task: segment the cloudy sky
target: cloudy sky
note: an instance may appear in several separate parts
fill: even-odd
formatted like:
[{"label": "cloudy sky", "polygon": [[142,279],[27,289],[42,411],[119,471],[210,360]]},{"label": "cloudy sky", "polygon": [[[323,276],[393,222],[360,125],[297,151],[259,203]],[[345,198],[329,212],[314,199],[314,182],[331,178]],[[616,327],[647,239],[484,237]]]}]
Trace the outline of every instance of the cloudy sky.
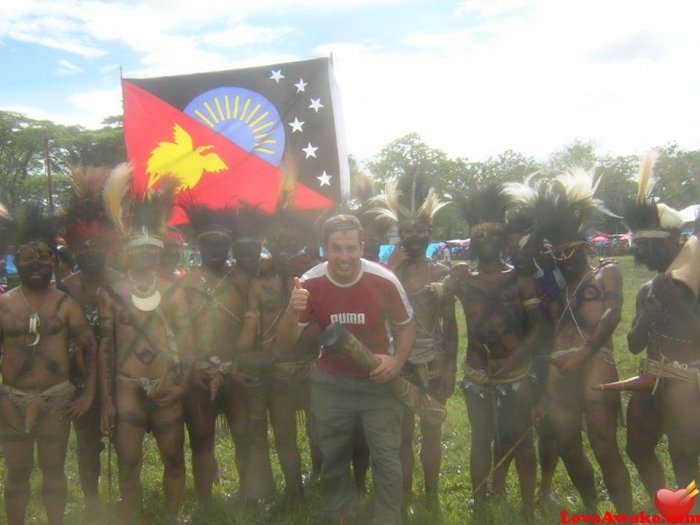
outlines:
[{"label": "cloudy sky", "polygon": [[0,0],[0,108],[62,123],[96,127],[105,116],[121,113],[120,68],[124,77],[148,77],[235,68],[332,55],[343,101],[348,151],[361,159],[371,158],[387,143],[409,132],[418,132],[428,144],[452,155],[480,159],[510,148],[540,158],[574,140],[594,141],[601,152],[631,154],[673,141],[688,149],[700,148],[700,69],[697,65],[700,54],[700,1],[595,0],[579,1],[557,0],[152,0]]}]

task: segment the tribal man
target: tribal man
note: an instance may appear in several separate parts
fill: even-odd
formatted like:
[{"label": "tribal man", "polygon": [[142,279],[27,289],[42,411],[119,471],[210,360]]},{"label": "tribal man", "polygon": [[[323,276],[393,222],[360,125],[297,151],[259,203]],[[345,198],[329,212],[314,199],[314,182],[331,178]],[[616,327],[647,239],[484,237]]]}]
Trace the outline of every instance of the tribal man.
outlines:
[{"label": "tribal man", "polygon": [[[495,462],[513,454],[519,477],[524,516],[531,522],[534,517],[534,496],[536,467],[532,436],[531,412],[533,399],[529,378],[534,352],[541,335],[542,317],[534,279],[517,271],[500,259],[504,243],[504,222],[508,199],[500,185],[488,184],[478,188],[463,201],[463,214],[471,230],[470,254],[478,261],[474,272],[465,264],[457,264],[445,282],[447,290],[457,295],[465,313],[468,334],[468,346],[463,366],[464,378],[461,384],[464,393],[472,434],[470,466],[475,504],[481,507],[486,499],[486,482]],[[526,318],[531,330],[524,332]]]},{"label": "tribal man", "polygon": [[[253,239],[246,244],[245,239],[255,237],[246,230],[244,238],[236,240],[236,265],[232,265],[229,260],[234,230],[240,231],[237,210],[233,208],[212,209],[202,205],[184,203],[183,207],[189,219],[202,260],[202,265],[192,270],[181,283],[187,294],[190,304],[191,336],[195,361],[191,384],[183,400],[185,419],[190,439],[195,489],[200,504],[206,503],[211,495],[213,483],[217,475],[217,463],[214,455],[216,418],[221,412],[226,419],[236,446],[236,464],[241,488],[245,486],[247,450],[247,412],[245,392],[241,383],[233,380],[232,374],[237,342],[243,326],[248,290],[248,282],[256,273],[261,246],[259,240]],[[247,258],[240,247],[250,245],[251,256]]]},{"label": "tribal man", "polygon": [[[309,391],[309,373],[314,359],[318,351],[318,327],[308,327],[302,337],[290,348],[280,348],[276,339],[278,325],[286,310],[291,291],[294,287],[294,278],[298,277],[312,266],[312,260],[304,248],[306,241],[305,227],[298,211],[278,210],[273,217],[267,229],[266,244],[271,254],[270,267],[250,283],[246,331],[241,343],[246,352],[259,352],[270,357],[271,372],[268,385],[263,394],[275,439],[275,444],[285,482],[285,493],[287,504],[295,505],[303,495],[300,454],[297,441],[297,411],[306,408]],[[251,464],[266,466],[269,460],[261,454],[269,454],[266,444],[267,424],[255,424],[252,420]],[[251,409],[250,417],[264,422],[267,416],[264,412],[256,413]]]},{"label": "tribal man", "polygon": [[[433,188],[428,188],[423,176],[404,176],[398,183],[389,183],[385,193],[372,200],[382,206],[372,210],[379,214],[378,221],[387,218],[393,225],[397,225],[401,243],[394,250],[387,265],[396,275],[406,291],[413,310],[416,327],[416,339],[402,374],[426,392],[444,404],[454,390],[456,370],[457,336],[453,296],[440,297],[431,290],[430,284],[439,282],[450,273],[448,268],[427,258],[426,250],[431,238],[433,215],[446,204],[439,200]],[[441,461],[441,425],[421,421],[421,446],[420,455],[425,481],[425,494],[428,505],[439,507],[438,484]],[[412,492],[414,463],[414,452],[413,448],[415,421],[414,413],[406,407],[403,418],[401,454],[403,478],[404,504],[408,504]]]},{"label": "tribal man", "polygon": [[[546,251],[542,238],[535,231],[535,219],[537,212],[537,201],[542,187],[532,183],[531,178],[524,183],[509,183],[505,185],[505,190],[512,199],[512,203],[507,212],[507,220],[505,225],[506,249],[510,264],[514,266],[517,272],[532,276],[535,280],[544,323],[544,334],[535,351],[532,368],[534,373],[533,394],[533,420],[537,426],[538,442],[538,456],[541,474],[539,488],[539,502],[544,505],[560,507],[550,490],[559,457],[552,427],[545,409],[546,401],[546,380],[551,350],[554,325],[560,314],[560,291],[564,285],[564,280],[550,252]],[[503,469],[497,469],[494,485],[504,484],[510,458],[506,458]]]},{"label": "tribal man", "polygon": [[[143,442],[146,431],[153,432],[164,467],[163,485],[167,518],[174,522],[181,504],[185,481],[183,412],[180,400],[190,377],[186,351],[190,348],[185,339],[188,322],[187,301],[180,288],[156,276],[158,256],[162,248],[166,222],[171,208],[174,187],[166,186],[163,179],[158,190],[148,189],[143,196],[126,205],[120,201],[127,192],[131,176],[129,166],[120,165],[112,172],[105,186],[106,207],[112,221],[127,237],[125,245],[129,258],[127,277],[103,288],[98,295],[98,306],[100,317],[100,349],[102,410],[101,427],[104,434],[114,431],[113,438],[118,456],[120,488],[122,498],[121,521],[128,522],[141,517],[141,488],[140,474],[143,457]],[[122,207],[131,209],[127,232],[121,215]]]},{"label": "tribal man", "polygon": [[592,386],[617,380],[617,372],[613,356],[612,335],[621,318],[622,280],[620,271],[615,261],[605,261],[594,269],[589,264],[586,240],[583,229],[589,215],[599,204],[594,197],[593,175],[579,168],[573,168],[551,182],[538,205],[538,218],[541,222],[541,234],[550,241],[557,264],[567,282],[564,291],[562,314],[556,324],[548,377],[548,413],[554,429],[559,454],[587,509],[594,511],[596,504],[596,493],[592,468],[584,453],[581,434],[583,415],[591,447],[600,466],[609,495],[618,512],[628,513],[633,510],[629,475],[618,449],[616,435],[620,406],[620,395],[616,392],[593,391]]},{"label": "tribal man", "polygon": [[[99,320],[97,305],[97,295],[102,287],[116,279],[119,275],[107,268],[106,260],[112,237],[102,200],[102,187],[109,173],[109,169],[90,167],[76,167],[72,170],[74,191],[66,213],[66,237],[70,248],[75,255],[79,270],[62,281],[62,289],[79,303],[95,335],[98,336]],[[75,420],[74,424],[77,440],[78,469],[86,507],[86,515],[90,515],[98,501],[98,484],[100,472],[100,454],[103,447],[100,426],[100,408],[99,395],[96,395],[93,404],[85,414]],[[84,355],[72,352],[72,381],[79,391],[85,390]]]},{"label": "tribal man", "polygon": [[691,481],[698,479],[697,465],[700,448],[697,437],[700,430],[700,413],[698,409],[698,373],[700,356],[697,339],[693,340],[689,327],[699,323],[698,304],[681,281],[672,280],[664,274],[680,252],[680,234],[684,219],[677,211],[659,202],[652,196],[653,182],[653,168],[657,155],[653,151],[644,157],[641,166],[636,199],[627,204],[624,215],[625,222],[630,230],[632,251],[636,262],[659,274],[643,285],[637,294],[635,318],[628,336],[629,350],[636,355],[646,348],[647,359],[642,360],[641,373],[658,378],[644,390],[633,391],[628,405],[627,416],[627,453],[634,463],[652,502],[657,490],[666,486],[663,467],[654,450],[664,431],[668,433],[671,457],[679,486],[685,486]]},{"label": "tribal man", "polygon": [[[7,472],[4,491],[7,520],[9,525],[23,524],[30,495],[30,478],[33,467],[35,441],[38,448],[38,460],[43,479],[42,494],[49,524],[62,524],[66,498],[66,479],[64,469],[71,419],[83,416],[92,405],[96,387],[95,338],[78,303],[69,296],[50,285],[55,254],[53,250],[55,234],[52,220],[44,216],[38,204],[27,207],[22,223],[17,228],[15,261],[21,284],[0,297],[0,325],[3,353],[2,369],[3,383],[0,387],[0,414],[3,420],[0,435]],[[69,338],[74,340],[84,358],[85,389],[74,399],[76,390],[70,381]]]}]

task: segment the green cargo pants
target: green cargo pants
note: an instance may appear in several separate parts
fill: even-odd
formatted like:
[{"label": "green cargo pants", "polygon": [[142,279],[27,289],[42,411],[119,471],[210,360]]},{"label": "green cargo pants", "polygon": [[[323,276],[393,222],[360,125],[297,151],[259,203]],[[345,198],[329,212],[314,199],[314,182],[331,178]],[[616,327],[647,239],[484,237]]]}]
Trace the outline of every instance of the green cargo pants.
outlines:
[{"label": "green cargo pants", "polygon": [[402,495],[402,474],[400,458],[402,406],[385,385],[375,383],[367,378],[348,377],[327,372],[314,368],[311,375],[312,383],[312,408],[316,435],[322,454],[321,487],[326,513],[333,522],[338,522],[348,513],[355,497],[355,485],[351,478],[350,470],[356,422],[361,421],[369,447],[374,491],[373,522],[389,525],[401,523]]}]

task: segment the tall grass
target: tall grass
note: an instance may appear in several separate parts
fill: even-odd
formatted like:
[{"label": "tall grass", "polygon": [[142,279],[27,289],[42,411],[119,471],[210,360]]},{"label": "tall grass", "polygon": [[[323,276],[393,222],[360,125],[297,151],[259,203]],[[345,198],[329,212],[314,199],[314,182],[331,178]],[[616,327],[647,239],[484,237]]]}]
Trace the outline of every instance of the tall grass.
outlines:
[{"label": "tall grass", "polygon": [[[472,487],[469,476],[470,429],[462,396],[458,391],[448,402],[448,416],[443,427],[443,462],[440,493],[441,511],[439,515],[422,505],[422,498],[416,495],[405,520],[410,524],[436,523],[461,524],[519,523],[521,516],[518,483],[514,468],[510,468],[507,495],[504,501],[496,502],[480,515],[471,514],[469,502]],[[187,449],[188,472],[183,517],[189,522],[200,524],[277,524],[281,525],[322,523],[321,502],[318,480],[309,480],[306,485],[306,499],[298,509],[285,509],[282,497],[283,479],[273,451],[273,461],[279,497],[257,511],[244,511],[234,502],[238,484],[235,468],[233,444],[225,431],[220,430],[217,437],[216,452],[220,468],[220,478],[211,503],[207,509],[197,510]],[[69,488],[66,523],[94,523],[103,525],[117,522],[118,487],[115,455],[113,455],[112,481],[113,507],[108,506],[107,451],[103,452],[103,475],[101,481],[102,510],[89,516],[83,515],[75,452],[75,441],[72,435],[66,466]],[[621,378],[633,376],[638,367],[639,358],[626,352],[626,335],[633,317],[635,297],[640,285],[652,276],[645,269],[635,267],[630,257],[621,257],[620,262],[624,278],[624,300],[622,320],[614,336],[615,354]],[[143,471],[144,501],[148,523],[164,523],[161,484],[162,471],[154,440],[149,435],[146,440]],[[538,515],[542,523],[559,523],[561,509],[577,510],[581,508],[580,500],[560,461],[552,487],[562,506],[550,513],[538,508]],[[32,497],[27,517],[29,523],[46,523],[40,495],[40,475],[36,471],[32,477]],[[632,479],[635,507],[649,509],[645,492],[631,462],[623,453]],[[600,511],[613,510],[602,483],[600,471],[586,443],[586,449],[595,470],[600,499]],[[666,441],[662,440],[658,448],[669,480],[671,471]],[[302,457],[306,470],[310,470],[308,448],[303,427],[300,423]],[[414,492],[419,496],[423,490],[420,462],[416,461]],[[460,310],[459,315],[460,341],[460,362],[465,350],[464,320]],[[620,449],[624,452],[625,430],[620,428],[618,439]],[[4,513],[0,513],[0,524],[6,523]],[[0,478],[4,482],[4,469],[0,469]],[[628,398],[623,396],[623,405]]]}]

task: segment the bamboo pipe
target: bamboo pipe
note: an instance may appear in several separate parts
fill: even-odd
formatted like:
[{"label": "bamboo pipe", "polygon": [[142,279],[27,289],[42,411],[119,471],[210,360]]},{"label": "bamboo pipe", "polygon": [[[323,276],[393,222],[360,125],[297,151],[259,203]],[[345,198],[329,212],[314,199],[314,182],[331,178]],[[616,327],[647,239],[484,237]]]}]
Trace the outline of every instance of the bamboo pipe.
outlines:
[{"label": "bamboo pipe", "polygon": [[[320,337],[320,342],[322,346],[365,372],[369,372],[373,370],[381,363],[381,359],[370,351],[344,327],[337,323],[331,323],[323,332]],[[387,384],[393,395],[422,419],[425,423],[439,425],[444,421],[447,413],[444,405],[419,389],[414,384],[399,376],[390,380]]]}]

